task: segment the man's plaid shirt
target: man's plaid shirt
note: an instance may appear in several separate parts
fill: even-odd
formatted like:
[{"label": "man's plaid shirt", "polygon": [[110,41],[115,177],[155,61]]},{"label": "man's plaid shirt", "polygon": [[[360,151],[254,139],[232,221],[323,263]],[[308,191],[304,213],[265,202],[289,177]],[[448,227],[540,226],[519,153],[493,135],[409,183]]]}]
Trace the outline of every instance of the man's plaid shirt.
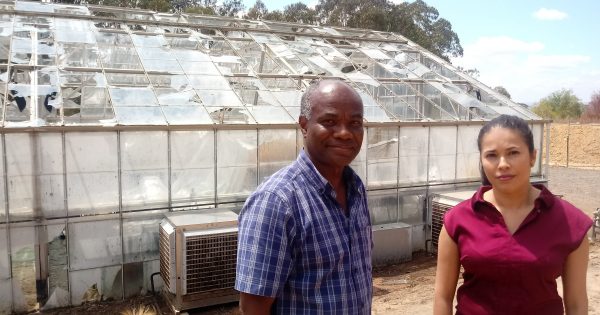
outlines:
[{"label": "man's plaid shirt", "polygon": [[345,215],[336,199],[333,187],[319,173],[303,150],[295,162],[274,174],[251,195],[240,213],[237,261],[236,289],[251,294],[276,298],[273,309],[276,314],[370,314],[372,293],[372,234],[365,189],[359,177],[348,166],[343,174],[347,184],[347,200],[349,215]]}]

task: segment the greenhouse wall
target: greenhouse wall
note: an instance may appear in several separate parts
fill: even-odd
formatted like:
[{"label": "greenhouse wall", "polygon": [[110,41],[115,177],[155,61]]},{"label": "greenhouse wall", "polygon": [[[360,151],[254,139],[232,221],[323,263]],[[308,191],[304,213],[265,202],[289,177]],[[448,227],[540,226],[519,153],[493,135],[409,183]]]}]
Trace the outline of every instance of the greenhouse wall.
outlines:
[{"label": "greenhouse wall", "polygon": [[[95,284],[105,299],[120,299],[150,292],[150,274],[158,271],[158,223],[166,212],[221,207],[239,212],[245,199],[265,178],[295,159],[302,146],[301,132],[293,128],[266,129],[145,130],[14,132],[4,133],[1,138],[2,164],[0,228],[0,312],[36,310],[37,294],[47,295],[47,307],[79,305],[86,291]],[[401,222],[412,227],[412,251],[424,250],[428,236],[427,196],[431,191],[452,190],[461,185],[477,185],[479,175],[476,139],[481,123],[450,125],[392,125],[366,127],[362,151],[352,165],[367,185],[369,206],[373,225]],[[543,124],[533,124],[536,148],[541,147]],[[541,176],[540,154],[534,168],[534,176]],[[162,285],[157,277],[155,291]]]}]

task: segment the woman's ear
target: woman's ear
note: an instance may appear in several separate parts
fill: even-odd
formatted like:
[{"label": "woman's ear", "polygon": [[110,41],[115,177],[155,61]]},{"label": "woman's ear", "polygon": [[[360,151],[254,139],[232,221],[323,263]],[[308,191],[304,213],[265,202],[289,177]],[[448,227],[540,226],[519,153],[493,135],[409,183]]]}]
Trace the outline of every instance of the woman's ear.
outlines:
[{"label": "woman's ear", "polygon": [[530,164],[532,168],[535,164],[537,157],[537,149],[534,149],[532,154],[531,155],[531,159]]}]

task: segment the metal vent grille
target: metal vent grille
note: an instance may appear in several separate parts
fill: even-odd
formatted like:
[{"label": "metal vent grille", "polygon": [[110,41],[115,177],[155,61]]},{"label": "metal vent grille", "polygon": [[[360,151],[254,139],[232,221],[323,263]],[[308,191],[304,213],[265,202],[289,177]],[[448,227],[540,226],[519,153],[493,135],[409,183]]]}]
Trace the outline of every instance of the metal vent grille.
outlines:
[{"label": "metal vent grille", "polygon": [[454,206],[438,202],[434,200],[432,203],[432,240],[433,250],[437,253],[439,235],[443,224],[443,215]]},{"label": "metal vent grille", "polygon": [[170,283],[170,267],[171,263],[170,259],[171,255],[169,243],[169,236],[162,227],[159,230],[159,237],[160,267],[160,273],[166,287],[169,288],[171,284]]},{"label": "metal vent grille", "polygon": [[187,273],[186,282],[187,294],[203,292],[214,290],[231,288],[234,286],[236,271],[237,232],[195,236],[190,236],[186,238],[186,269]]}]

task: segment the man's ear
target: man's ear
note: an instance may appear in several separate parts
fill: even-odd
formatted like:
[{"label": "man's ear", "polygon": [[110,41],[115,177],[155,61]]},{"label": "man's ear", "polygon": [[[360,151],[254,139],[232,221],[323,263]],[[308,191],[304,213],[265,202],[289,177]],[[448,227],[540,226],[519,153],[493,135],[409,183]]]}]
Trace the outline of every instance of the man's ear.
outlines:
[{"label": "man's ear", "polygon": [[306,128],[308,121],[308,119],[304,116],[300,116],[299,118],[299,122],[303,136],[305,137],[307,133],[307,129]]}]

